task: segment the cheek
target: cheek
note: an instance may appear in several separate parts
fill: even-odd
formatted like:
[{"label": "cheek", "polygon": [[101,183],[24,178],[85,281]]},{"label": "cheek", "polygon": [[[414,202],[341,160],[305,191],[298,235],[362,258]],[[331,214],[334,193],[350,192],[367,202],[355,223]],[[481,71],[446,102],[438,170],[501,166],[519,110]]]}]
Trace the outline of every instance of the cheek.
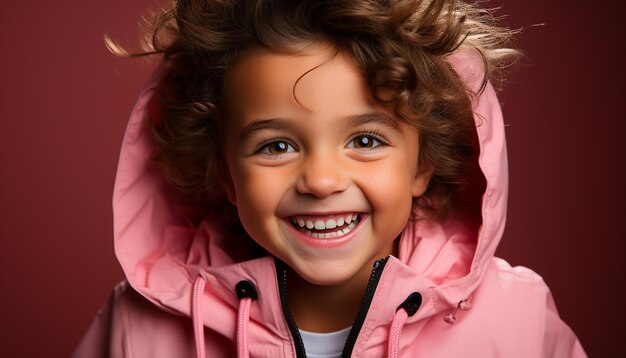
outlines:
[{"label": "cheek", "polygon": [[391,231],[393,227],[393,234],[398,234],[404,227],[410,215],[412,207],[412,198],[411,189],[416,165],[406,165],[407,161],[414,160],[411,158],[402,157],[386,166],[378,169],[376,174],[369,175],[362,187],[367,188],[366,194],[375,214],[374,225],[384,225]]},{"label": "cheek", "polygon": [[253,221],[248,225],[254,225],[258,222],[261,223],[274,216],[276,209],[285,190],[284,180],[279,179],[283,177],[276,173],[268,173],[267,169],[263,168],[251,168],[244,165],[239,166],[235,174],[237,178],[234,178],[237,206],[243,221]]},{"label": "cheek", "polygon": [[274,207],[272,204],[272,194],[270,189],[262,183],[245,180],[236,185],[237,199],[237,209],[240,221],[245,229],[252,238],[265,248],[268,235],[268,226],[271,222],[270,218],[274,218]]},{"label": "cheek", "polygon": [[235,185],[237,196],[238,205],[250,206],[255,207],[267,201],[265,196],[269,196],[269,192],[267,191],[263,182],[262,178],[255,178],[254,172],[250,172],[244,169],[245,170],[239,170],[237,174],[237,179]]}]

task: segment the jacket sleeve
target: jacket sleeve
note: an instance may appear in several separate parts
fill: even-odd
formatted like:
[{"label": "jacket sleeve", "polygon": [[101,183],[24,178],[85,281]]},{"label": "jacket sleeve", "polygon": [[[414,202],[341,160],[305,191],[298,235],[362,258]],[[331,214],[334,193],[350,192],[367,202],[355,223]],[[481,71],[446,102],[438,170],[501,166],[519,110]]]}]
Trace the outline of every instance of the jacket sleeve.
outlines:
[{"label": "jacket sleeve", "polygon": [[[115,288],[109,300],[99,312],[72,355],[73,358],[128,358],[133,357],[160,358],[181,357],[194,356],[195,346],[192,322],[189,317],[160,309],[132,288],[128,282],[124,281]],[[222,354],[214,356],[228,356]],[[227,345],[226,349],[232,348]]]},{"label": "jacket sleeve", "polygon": [[71,358],[90,358],[125,357],[124,340],[124,332],[125,326],[123,323],[124,319],[123,310],[119,303],[119,299],[127,288],[128,284],[124,282],[118,285],[114,290],[105,306],[101,308],[72,355]]},{"label": "jacket sleeve", "polygon": [[587,356],[579,340],[569,326],[560,318],[555,304],[552,295],[548,294],[545,332],[543,346],[543,357],[560,357],[583,358]]}]

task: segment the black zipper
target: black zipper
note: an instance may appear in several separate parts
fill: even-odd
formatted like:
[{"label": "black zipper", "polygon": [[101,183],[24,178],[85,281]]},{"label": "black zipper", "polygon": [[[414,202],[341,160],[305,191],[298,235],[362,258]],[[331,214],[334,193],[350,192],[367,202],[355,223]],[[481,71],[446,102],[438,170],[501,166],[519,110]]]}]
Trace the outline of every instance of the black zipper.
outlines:
[{"label": "black zipper", "polygon": [[286,265],[281,261],[275,258],[275,263],[277,276],[277,280],[281,304],[285,318],[294,341],[296,353],[296,357],[301,358],[306,358],[306,354],[304,344],[298,328],[297,327],[289,308],[287,297],[287,270]]},{"label": "black zipper", "polygon": [[351,355],[358,336],[363,325],[377,287],[381,277],[381,275],[389,257],[375,261],[374,266],[365,291],[364,297],[354,323],[350,331],[342,352],[342,358],[349,358]]},{"label": "black zipper", "polygon": [[[342,358],[349,358],[351,354],[361,329],[363,325],[384,268],[389,258],[389,257],[375,261],[374,266],[367,285],[362,302],[343,349],[342,354]],[[275,259],[277,278],[279,293],[282,309],[295,345],[296,355],[299,358],[306,358],[306,354],[304,344],[298,328],[289,308],[287,297],[287,267],[282,261]]]}]

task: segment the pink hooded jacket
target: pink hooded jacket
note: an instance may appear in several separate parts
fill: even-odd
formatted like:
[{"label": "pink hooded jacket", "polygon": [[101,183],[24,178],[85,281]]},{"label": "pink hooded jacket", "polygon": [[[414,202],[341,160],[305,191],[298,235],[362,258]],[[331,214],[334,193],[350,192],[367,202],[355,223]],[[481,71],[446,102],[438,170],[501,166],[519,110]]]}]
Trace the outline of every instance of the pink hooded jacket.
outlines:
[{"label": "pink hooded jacket", "polygon": [[[230,245],[234,239],[224,237],[208,217],[196,226],[192,209],[179,202],[158,168],[150,160],[154,151],[147,126],[149,104],[159,77],[157,73],[142,93],[132,113],[122,146],[113,200],[115,251],[127,279],[116,287],[109,301],[99,313],[72,357],[230,357],[235,355],[257,357],[304,357],[304,349],[283,294],[286,282],[284,265],[271,257],[247,258]],[[360,310],[344,348],[344,357],[586,357],[585,352],[571,330],[559,317],[549,290],[541,277],[527,268],[511,266],[493,255],[504,230],[507,203],[508,175],[504,127],[499,103],[492,87],[488,85],[474,105],[480,151],[476,162],[477,186],[481,221],[477,224],[457,217],[438,224],[424,220],[410,221],[399,240],[398,257],[381,258],[376,264]],[[476,89],[483,76],[470,55],[456,55],[450,59],[457,72]]]}]

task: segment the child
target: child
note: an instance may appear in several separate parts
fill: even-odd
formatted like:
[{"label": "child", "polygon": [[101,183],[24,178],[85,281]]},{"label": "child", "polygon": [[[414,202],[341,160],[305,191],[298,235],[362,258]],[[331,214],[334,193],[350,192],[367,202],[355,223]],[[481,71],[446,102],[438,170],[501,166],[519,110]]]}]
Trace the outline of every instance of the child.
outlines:
[{"label": "child", "polygon": [[517,54],[504,46],[511,32],[497,26],[490,14],[458,1],[290,1],[270,0],[248,1],[189,0],[177,2],[158,19],[151,52],[164,54],[163,61],[134,108],[122,147],[114,197],[116,254],[126,274],[76,350],[74,357],[205,357],[357,357],[581,357],[586,355],[571,330],[560,320],[548,289],[540,277],[526,268],[513,268],[493,255],[504,228],[508,178],[502,115],[489,77]]}]

